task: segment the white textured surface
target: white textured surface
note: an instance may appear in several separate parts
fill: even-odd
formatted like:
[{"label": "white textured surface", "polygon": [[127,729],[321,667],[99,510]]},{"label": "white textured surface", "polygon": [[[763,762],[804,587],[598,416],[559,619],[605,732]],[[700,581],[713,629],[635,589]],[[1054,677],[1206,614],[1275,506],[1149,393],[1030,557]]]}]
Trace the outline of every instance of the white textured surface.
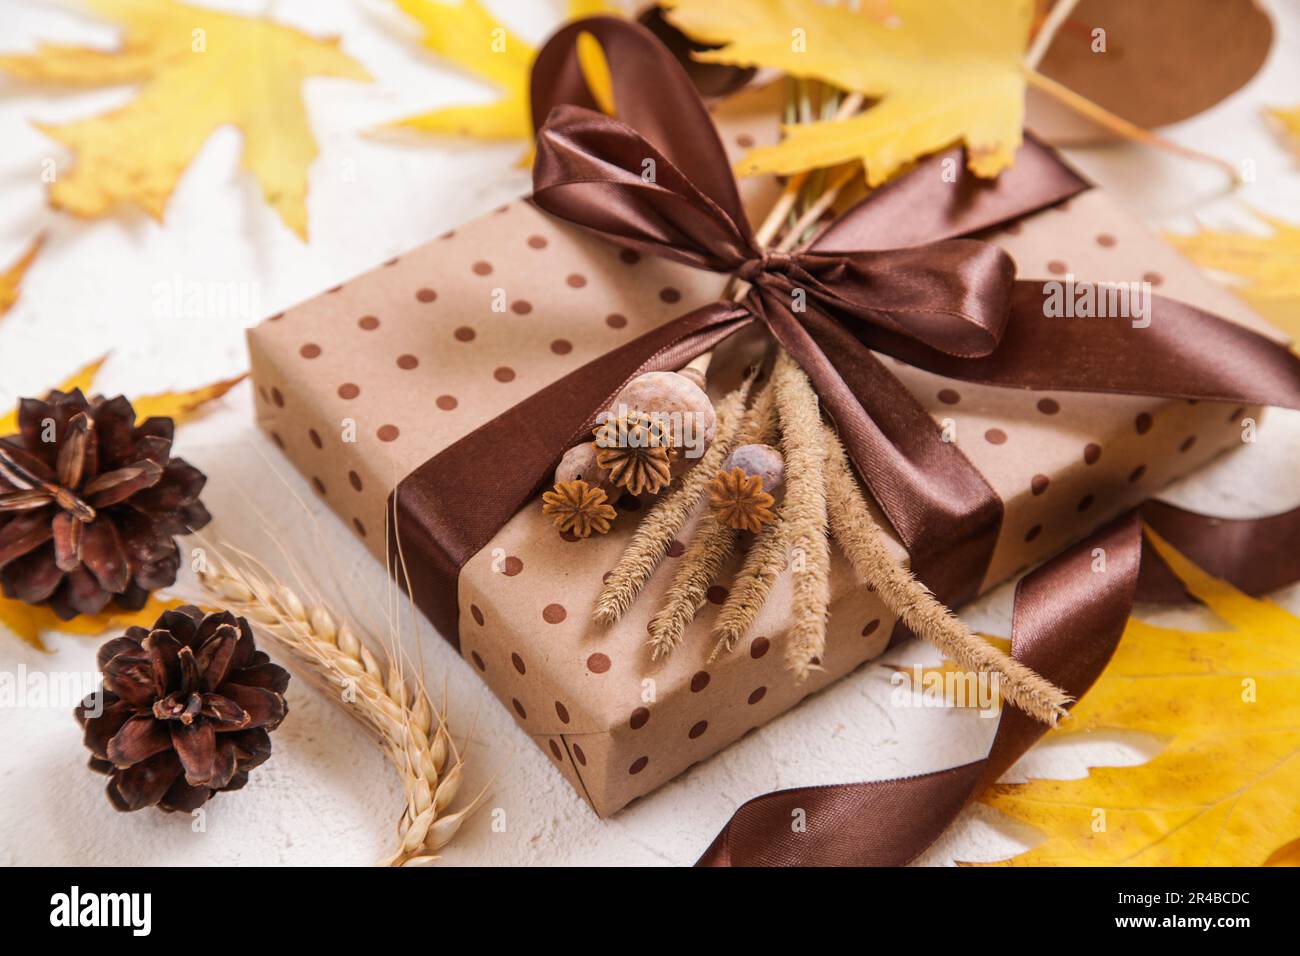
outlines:
[{"label": "white textured surface", "polygon": [[[105,391],[141,394],[198,384],[244,368],[243,327],[526,190],[516,146],[387,143],[361,137],[358,130],[435,105],[483,99],[486,90],[418,53],[412,29],[379,0],[288,0],[212,4],[246,12],[263,11],[318,35],[335,33],[377,79],[372,86],[325,79],[309,82],[306,97],[322,153],[311,168],[310,243],[301,244],[261,202],[256,187],[238,170],[239,133],[217,132],[186,173],[161,226],[138,214],[86,224],[47,211],[40,174],[43,159],[64,157],[29,123],[86,116],[130,98],[129,89],[52,94],[1,84],[0,262],[10,262],[38,230],[48,233],[47,246],[27,277],[21,301],[0,324],[0,407],[43,390],[86,361],[113,349],[99,383]],[[426,630],[418,641],[431,684],[448,683],[455,731],[470,738],[468,791],[492,785],[486,805],[446,852],[447,861],[460,864],[687,864],[694,860],[741,801],[774,788],[919,773],[981,755],[994,723],[969,713],[891,708],[887,669],[868,666],[608,821],[597,820],[449,647]],[[111,810],[90,772],[69,707],[0,709],[0,863],[339,864],[372,862],[388,851],[401,798],[395,780],[367,738],[319,694],[297,679],[290,690],[291,714],[274,738],[275,755],[244,791],[209,803],[204,833],[193,833],[190,820],[148,812],[122,816]],[[1300,171],[1259,118],[1260,107],[1300,101],[1300,9],[1284,2],[1276,8],[1280,37],[1266,68],[1249,86],[1215,109],[1170,131],[1180,141],[1254,166],[1255,182],[1224,198],[1216,171],[1127,145],[1071,153],[1072,160],[1153,224],[1166,228],[1249,223],[1248,206],[1300,219]],[[333,578],[382,596],[382,571],[254,430],[247,387],[180,432],[178,450],[213,476],[205,497],[221,519],[214,530],[269,552],[274,542],[250,533],[249,500],[268,515],[271,534],[328,565]],[[1274,412],[1258,438],[1168,495],[1179,503],[1220,514],[1259,515],[1299,504],[1300,416]],[[0,0],[3,52],[27,50],[38,40],[111,45],[115,33],[100,23],[35,0]],[[1035,842],[986,810],[975,807],[928,853],[923,863],[999,858]],[[1038,747],[1012,772],[1075,777],[1091,761],[1135,763],[1154,751],[1147,741],[1099,741]],[[0,671],[84,671],[93,667],[95,639],[51,636],[47,655],[0,634]],[[178,282],[225,288],[253,297],[249,309],[186,315],[167,310],[157,287]],[[491,5],[525,36],[543,36],[560,4],[500,0]],[[1007,633],[1011,588],[1003,587],[967,612],[974,626]],[[889,663],[934,660],[929,649],[914,644],[891,653]],[[302,515],[293,494],[310,503],[318,531]]]}]

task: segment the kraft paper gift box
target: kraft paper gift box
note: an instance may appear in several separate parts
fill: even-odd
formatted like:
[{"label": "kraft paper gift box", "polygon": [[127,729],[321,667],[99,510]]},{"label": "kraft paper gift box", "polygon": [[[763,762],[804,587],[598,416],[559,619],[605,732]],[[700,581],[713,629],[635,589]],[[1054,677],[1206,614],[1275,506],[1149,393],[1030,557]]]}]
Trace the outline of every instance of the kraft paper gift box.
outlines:
[{"label": "kraft paper gift box", "polygon": [[[249,333],[259,423],[336,513],[383,560],[387,502],[396,482],[456,440],[559,377],[677,315],[720,297],[727,278],[618,249],[519,200],[262,323]],[[624,620],[608,631],[590,621],[603,576],[615,564],[647,502],[624,498],[610,535],[566,541],[534,503],[520,511],[460,572],[460,653],[573,786],[601,816],[615,812],[884,651],[895,621],[836,553],[824,670],[798,685],[782,665],[781,643],[789,615],[789,581],[782,578],[750,633],[734,651],[709,664],[710,629],[736,561],[714,588],[681,647],[664,662],[650,662],[646,624],[664,596],[680,547],[675,547]],[[1179,400],[1002,389],[947,380],[886,358],[891,367],[1006,503],[1004,522],[983,587],[985,591],[1049,556],[1242,440],[1242,420],[1261,410]],[[1242,302],[1204,277],[1096,188],[985,236],[1013,255],[1021,278],[1102,283],[1146,282],[1157,292],[1275,336]],[[719,123],[732,150],[774,137],[769,121],[746,124],[728,115],[724,105]],[[746,184],[753,207],[771,199],[771,183]]]}]

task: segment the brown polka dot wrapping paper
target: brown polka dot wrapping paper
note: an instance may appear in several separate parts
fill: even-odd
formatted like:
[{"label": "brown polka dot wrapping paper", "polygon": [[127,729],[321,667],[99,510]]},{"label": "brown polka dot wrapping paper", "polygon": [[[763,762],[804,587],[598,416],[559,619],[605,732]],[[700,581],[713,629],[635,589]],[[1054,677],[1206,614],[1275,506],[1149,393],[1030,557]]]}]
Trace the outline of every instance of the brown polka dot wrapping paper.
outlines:
[{"label": "brown polka dot wrapping paper", "polygon": [[[551,218],[521,199],[259,324],[249,334],[259,424],[344,522],[383,560],[388,495],[402,478],[455,441],[559,377],[679,314],[720,298],[725,278],[622,250]],[[590,616],[603,579],[631,537],[642,502],[625,498],[610,535],[566,541],[535,506],[520,511],[463,569],[459,579],[460,653],[596,813],[610,815],[884,651],[895,623],[873,594],[856,585],[847,564],[836,556],[824,670],[797,686],[782,665],[780,646],[789,623],[789,580],[781,579],[750,633],[734,652],[709,665],[710,629],[736,564],[728,568],[678,650],[664,662],[650,662],[646,628],[683,549],[675,546],[630,613],[613,629],[597,628]],[[1065,547],[1242,440],[1243,419],[1259,417],[1261,409],[1174,400],[1073,393],[1048,394],[952,381],[884,359],[1004,500],[1006,516],[983,587],[985,591]],[[1277,337],[1259,318],[1095,189],[986,236],[1014,257],[1020,278],[1104,283],[1149,282],[1160,293]],[[741,96],[729,101],[718,120],[727,143],[771,141],[775,133]],[[759,212],[772,195],[771,182],[747,181],[747,202]]]}]

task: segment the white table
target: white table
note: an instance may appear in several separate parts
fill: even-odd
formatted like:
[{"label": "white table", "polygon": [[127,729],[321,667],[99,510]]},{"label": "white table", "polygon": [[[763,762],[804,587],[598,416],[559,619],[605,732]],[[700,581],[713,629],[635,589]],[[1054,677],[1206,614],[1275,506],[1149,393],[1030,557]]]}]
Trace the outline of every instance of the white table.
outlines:
[{"label": "white table", "polygon": [[[49,387],[80,365],[112,349],[99,383],[106,393],[144,394],[197,385],[244,369],[243,327],[527,190],[518,147],[437,142],[401,146],[362,137],[359,130],[434,106],[485,98],[485,89],[417,51],[414,28],[376,0],[286,0],[211,4],[248,13],[268,8],[277,19],[320,35],[335,33],[376,78],[373,86],[326,79],[308,82],[305,94],[322,153],[311,168],[310,243],[301,243],[261,201],[257,186],[238,170],[240,134],[229,128],[215,134],[183,177],[162,226],[137,213],[89,224],[51,213],[44,205],[41,162],[62,154],[27,121],[81,117],[130,99],[129,88],[56,95],[5,86],[0,108],[0,263],[12,260],[38,230],[49,236],[14,309],[0,324],[0,407]],[[895,650],[609,820],[597,820],[450,647],[426,630],[420,643],[431,683],[448,682],[456,733],[471,735],[467,791],[493,784],[486,806],[505,810],[506,829],[495,833],[488,812],[471,819],[444,857],[454,864],[689,864],[745,798],[776,788],[923,772],[974,758],[986,748],[994,723],[965,712],[891,709],[886,662],[933,661],[933,651],[915,644]],[[402,794],[379,753],[354,724],[300,679],[288,691],[292,714],[274,736],[275,754],[245,790],[210,802],[204,832],[194,833],[188,817],[113,812],[104,798],[68,708],[4,710],[0,719],[0,864],[365,864],[389,851]],[[1262,106],[1300,103],[1300,6],[1279,1],[1274,55],[1252,84],[1209,112],[1168,131],[1177,141],[1236,160],[1253,159],[1257,178],[1230,198],[1222,198],[1218,171],[1127,144],[1069,152],[1074,163],[1160,229],[1247,223],[1246,204],[1295,220],[1300,210],[1300,161],[1281,147],[1259,117]],[[273,531],[304,548],[312,540],[292,495],[309,502],[337,571],[383,593],[383,571],[253,427],[249,388],[243,386],[202,419],[181,429],[177,449],[212,476],[205,497],[227,535],[249,496],[271,517]],[[1299,504],[1300,416],[1273,412],[1257,440],[1169,493],[1180,504],[1235,517],[1262,514]],[[0,0],[3,51],[29,50],[36,40],[111,45],[115,33],[99,23],[34,0]],[[1000,858],[1033,844],[1035,838],[976,806],[926,855],[924,863]],[[1135,763],[1154,752],[1150,741],[1112,740],[1039,746],[1011,772],[1073,778],[1092,762]],[[0,670],[93,671],[96,639],[52,635],[47,655],[0,634]],[[192,317],[169,304],[164,290],[199,282],[247,296],[251,307]],[[522,34],[539,39],[557,12],[530,0],[492,3]],[[1008,631],[1011,588],[1003,587],[967,611],[972,624],[996,634]],[[1161,612],[1161,621],[1196,620],[1195,611]],[[1282,600],[1300,610],[1300,592]]]}]

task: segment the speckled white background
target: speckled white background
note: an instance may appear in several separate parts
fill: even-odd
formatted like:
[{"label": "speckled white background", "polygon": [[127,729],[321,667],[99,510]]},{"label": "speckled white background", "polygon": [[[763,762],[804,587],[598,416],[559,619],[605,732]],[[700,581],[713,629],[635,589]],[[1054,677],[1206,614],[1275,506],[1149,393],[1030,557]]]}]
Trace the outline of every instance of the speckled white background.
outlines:
[{"label": "speckled white background", "polygon": [[[45,389],[88,360],[113,350],[99,381],[103,391],[142,394],[203,383],[244,369],[243,327],[527,190],[529,176],[515,164],[519,147],[437,142],[398,144],[363,137],[358,131],[432,106],[486,99],[489,91],[418,52],[414,29],[381,0],[228,0],[210,5],[245,12],[263,12],[318,35],[340,34],[345,49],[372,71],[374,85],[313,79],[305,96],[322,153],[310,169],[310,243],[301,243],[261,202],[256,185],[238,170],[240,135],[231,128],[215,133],[182,179],[162,226],[137,213],[90,224],[53,214],[43,204],[42,161],[63,155],[28,122],[80,118],[127,101],[129,88],[66,94],[0,84],[0,262],[9,263],[38,231],[49,237],[16,306],[0,323],[0,407]],[[904,646],[832,687],[609,820],[598,821],[451,649],[426,629],[413,641],[432,685],[447,684],[455,730],[469,740],[468,792],[491,786],[484,806],[444,855],[455,864],[688,864],[695,859],[741,801],[774,788],[920,773],[980,756],[994,723],[965,712],[890,707],[887,663],[934,660],[928,647]],[[111,811],[91,773],[69,708],[0,708],[0,864],[366,864],[388,852],[401,802],[397,782],[366,737],[322,696],[297,679],[289,691],[292,713],[275,736],[275,755],[244,791],[209,803],[204,832],[193,832],[190,819]],[[1125,145],[1069,152],[1076,164],[1157,228],[1250,224],[1249,207],[1300,220],[1300,164],[1280,146],[1259,117],[1262,106],[1300,103],[1300,3],[1274,0],[1278,40],[1268,64],[1250,85],[1208,113],[1168,130],[1179,141],[1254,166],[1255,180],[1228,197],[1215,170]],[[324,582],[346,581],[348,594],[384,597],[383,571],[254,430],[246,385],[180,434],[178,449],[212,476],[205,499],[221,518],[214,530],[269,553],[275,537],[317,559]],[[1252,444],[1168,493],[1179,504],[1236,517],[1263,514],[1300,504],[1300,415],[1273,412]],[[37,40],[112,46],[115,31],[53,2],[0,0],[0,51],[28,51]],[[1036,836],[976,806],[924,857],[924,864],[1005,857],[1033,844]],[[1154,752],[1157,742],[1116,738],[1039,745],[1011,774],[1077,777],[1089,762],[1133,763]],[[95,640],[51,635],[44,654],[0,633],[0,671],[85,671],[93,668]],[[159,307],[158,286],[175,282],[235,285],[250,307],[186,317]],[[545,36],[560,5],[536,0],[498,0],[489,4],[525,37]],[[968,620],[988,632],[1007,633],[1011,590],[1008,585],[967,610]],[[252,503],[267,516],[267,536],[250,528]],[[1160,620],[1198,622],[1196,611],[1162,612]],[[1279,597],[1300,611],[1300,590]]]}]

